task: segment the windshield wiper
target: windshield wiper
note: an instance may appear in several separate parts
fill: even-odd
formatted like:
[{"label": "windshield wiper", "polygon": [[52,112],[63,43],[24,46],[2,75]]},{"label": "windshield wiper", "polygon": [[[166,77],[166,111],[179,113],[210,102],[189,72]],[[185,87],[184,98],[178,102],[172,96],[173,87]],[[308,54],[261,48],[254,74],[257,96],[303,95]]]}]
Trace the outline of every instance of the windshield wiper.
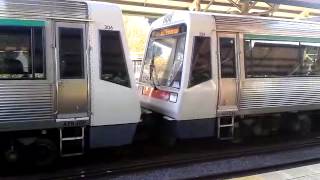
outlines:
[{"label": "windshield wiper", "polygon": [[150,69],[149,67],[150,71],[150,76],[149,78],[152,82],[153,87],[156,91],[158,89],[156,84],[155,81],[154,74],[156,74],[156,69],[154,63],[154,52],[152,52],[152,57],[150,65]]}]

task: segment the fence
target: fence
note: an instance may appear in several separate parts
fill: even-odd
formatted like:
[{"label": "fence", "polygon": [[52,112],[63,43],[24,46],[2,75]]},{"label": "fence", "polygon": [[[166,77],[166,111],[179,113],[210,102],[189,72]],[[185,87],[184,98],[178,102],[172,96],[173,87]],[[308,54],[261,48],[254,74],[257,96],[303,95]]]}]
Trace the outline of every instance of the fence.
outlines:
[{"label": "fence", "polygon": [[141,69],[142,65],[142,59],[134,59],[136,60],[132,60],[133,64],[134,74],[135,80],[138,81],[139,79]]}]

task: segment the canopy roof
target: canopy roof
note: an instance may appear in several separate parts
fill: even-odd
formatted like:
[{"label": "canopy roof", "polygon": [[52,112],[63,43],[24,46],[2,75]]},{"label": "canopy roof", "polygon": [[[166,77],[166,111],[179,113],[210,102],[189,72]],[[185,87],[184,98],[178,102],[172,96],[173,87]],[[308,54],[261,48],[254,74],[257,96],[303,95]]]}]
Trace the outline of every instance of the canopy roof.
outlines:
[{"label": "canopy roof", "polygon": [[245,14],[255,15],[262,16],[269,16],[287,18],[305,19],[308,18],[320,17],[320,1],[314,0],[258,0],[254,1],[250,0],[99,0],[102,1],[109,2],[119,4],[125,14],[132,14],[150,16],[161,16],[174,10],[190,10],[211,12],[220,13]]}]

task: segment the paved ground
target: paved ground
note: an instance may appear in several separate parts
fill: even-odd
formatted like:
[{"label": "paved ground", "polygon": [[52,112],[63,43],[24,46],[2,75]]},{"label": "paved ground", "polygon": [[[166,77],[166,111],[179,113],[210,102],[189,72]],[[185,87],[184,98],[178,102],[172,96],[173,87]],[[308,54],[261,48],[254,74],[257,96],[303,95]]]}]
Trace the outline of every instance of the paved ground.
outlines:
[{"label": "paved ground", "polygon": [[[201,162],[193,164],[189,164],[175,167],[166,167],[162,168],[136,172],[117,176],[110,179],[119,180],[157,180],[186,179],[195,179],[199,177],[209,179],[226,179],[214,177],[221,174],[229,175],[225,173],[234,172],[238,172],[251,170],[255,168],[269,168],[277,166],[284,167],[280,165],[295,163],[301,165],[301,161],[309,161],[314,160],[315,163],[319,163],[319,165],[315,166],[313,171],[309,170],[308,171],[304,170],[299,171],[294,169],[292,170],[287,170],[289,174],[288,176],[282,175],[278,175],[273,176],[269,174],[244,177],[242,178],[251,180],[252,179],[260,180],[264,179],[271,180],[275,180],[292,179],[296,178],[301,177],[307,172],[308,174],[315,173],[313,174],[319,173],[319,180],[320,180],[320,147],[316,146],[317,147],[310,147],[301,149],[289,150],[289,151],[247,156],[232,158],[218,160],[207,162]],[[102,177],[101,180],[107,177]],[[240,178],[239,180],[244,180]]]},{"label": "paved ground", "polygon": [[319,162],[317,163],[303,166],[299,167],[290,168],[281,170],[276,170],[272,172],[270,172],[259,174],[247,176],[245,176],[237,178],[233,178],[232,180],[320,180],[320,164]]}]

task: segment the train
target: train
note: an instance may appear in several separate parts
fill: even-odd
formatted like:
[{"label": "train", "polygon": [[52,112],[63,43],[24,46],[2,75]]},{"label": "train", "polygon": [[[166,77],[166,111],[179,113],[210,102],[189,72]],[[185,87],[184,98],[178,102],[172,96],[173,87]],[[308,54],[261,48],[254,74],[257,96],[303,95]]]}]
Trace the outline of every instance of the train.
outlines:
[{"label": "train", "polygon": [[140,121],[140,105],[134,78],[132,64],[129,55],[124,28],[121,9],[117,6],[109,3],[89,1],[52,0],[35,0],[31,1],[17,0],[3,0],[0,5],[0,100],[0,120],[1,158],[10,163],[29,160],[37,166],[45,166],[54,162],[59,156],[64,157],[79,155],[83,154],[87,149],[125,145],[132,142],[137,125]]},{"label": "train", "polygon": [[306,135],[316,128],[319,117],[320,99],[320,24],[316,22],[253,16],[178,11],[166,15],[158,19],[152,24],[138,85],[139,94],[143,113],[146,122],[157,128],[160,133],[169,144],[174,144],[176,140],[183,139],[213,137],[223,140],[240,140],[247,137],[271,135],[280,132],[293,132],[302,135]]},{"label": "train", "polygon": [[109,3],[80,0],[35,0],[31,1],[15,0],[3,0],[0,7],[0,157],[8,162],[13,163],[30,159],[36,166],[45,166],[51,164],[59,157],[67,157],[81,155],[88,150],[132,144],[141,130],[153,137],[157,137],[169,144],[173,144],[179,139],[186,139],[212,137],[224,140],[231,140],[237,137],[248,137],[252,135],[268,135],[279,130],[284,129],[304,134],[309,133],[316,124],[315,120],[319,117],[320,101],[320,65],[319,61],[320,43],[320,23],[274,18],[178,11],[164,16],[152,23],[139,79],[136,84],[125,35],[121,9],[117,6]]}]

